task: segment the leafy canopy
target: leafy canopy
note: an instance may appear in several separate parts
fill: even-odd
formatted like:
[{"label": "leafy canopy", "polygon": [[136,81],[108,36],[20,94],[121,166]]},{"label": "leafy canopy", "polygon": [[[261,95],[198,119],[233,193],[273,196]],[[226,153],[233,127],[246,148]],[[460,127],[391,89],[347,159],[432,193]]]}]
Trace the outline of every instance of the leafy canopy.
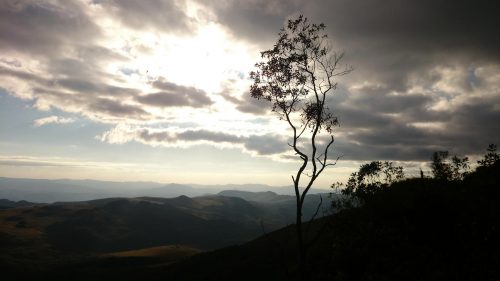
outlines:
[{"label": "leafy canopy", "polygon": [[282,119],[289,119],[294,112],[299,112],[301,121],[300,125],[308,127],[312,130],[323,129],[331,133],[334,126],[338,124],[338,119],[330,111],[326,104],[326,94],[337,87],[337,83],[331,78],[349,73],[352,69],[347,67],[338,71],[338,65],[344,54],[332,53],[327,40],[327,36],[324,32],[325,24],[311,24],[302,14],[295,19],[289,20],[287,25],[279,31],[279,38],[272,49],[261,52],[262,62],[255,64],[258,70],[252,71],[250,75],[254,82],[250,90],[251,96],[258,99],[264,99],[272,102],[273,110],[279,114]]}]

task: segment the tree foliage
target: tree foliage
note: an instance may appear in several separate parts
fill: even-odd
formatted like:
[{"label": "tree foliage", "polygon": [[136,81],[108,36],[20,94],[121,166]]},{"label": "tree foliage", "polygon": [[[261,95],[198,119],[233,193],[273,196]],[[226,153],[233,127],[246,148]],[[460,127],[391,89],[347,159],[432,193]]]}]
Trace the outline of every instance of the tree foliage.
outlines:
[{"label": "tree foliage", "polygon": [[433,153],[432,158],[431,167],[434,178],[439,180],[450,181],[458,181],[463,180],[466,175],[469,174],[470,167],[468,157],[460,158],[455,155],[449,161],[448,159],[449,155],[448,151],[438,151]]},{"label": "tree foliage", "polygon": [[385,161],[386,162],[378,161],[373,161],[369,163],[361,165],[358,171],[351,174],[346,185],[346,188],[342,190],[342,194],[349,197],[355,197],[362,200],[388,186],[405,178],[404,171],[402,166],[396,166],[393,162]]},{"label": "tree foliage", "polygon": [[483,159],[478,161],[478,163],[480,166],[487,167],[491,166],[497,162],[498,161],[500,161],[500,155],[497,151],[497,146],[494,144],[489,144],[488,148],[487,149],[487,154],[485,154]]}]

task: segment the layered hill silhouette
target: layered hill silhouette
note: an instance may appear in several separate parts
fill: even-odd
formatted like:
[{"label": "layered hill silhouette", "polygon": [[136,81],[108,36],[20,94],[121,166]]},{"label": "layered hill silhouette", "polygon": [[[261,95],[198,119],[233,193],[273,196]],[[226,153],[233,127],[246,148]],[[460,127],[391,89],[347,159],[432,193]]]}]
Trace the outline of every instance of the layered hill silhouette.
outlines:
[{"label": "layered hill silhouette", "polygon": [[[309,280],[498,280],[500,276],[498,266],[500,259],[500,192],[499,185],[500,162],[490,167],[483,167],[459,182],[452,182],[429,179],[409,179],[392,185],[374,194],[362,206],[347,208],[329,216],[314,220],[306,229],[310,244],[308,274]],[[107,280],[111,278],[125,280],[297,280],[297,254],[294,225],[265,234],[249,242],[211,251],[192,253],[189,249],[177,248],[179,260],[161,262],[160,257],[168,254],[169,248],[126,252],[105,258],[92,258],[61,264],[53,270],[43,272],[43,276],[52,280]],[[263,194],[239,194],[243,196],[259,196]],[[161,252],[156,259],[150,252]]]},{"label": "layered hill silhouette", "polygon": [[[270,191],[282,195],[289,195],[293,196],[294,192],[292,186],[273,186],[258,184],[240,184],[210,185],[178,184],[174,183],[166,184],[151,182],[119,182],[92,180],[81,180],[59,179],[55,180],[41,179],[6,178],[0,176],[0,199],[7,199],[13,201],[18,201],[22,200],[39,203],[46,203],[80,201],[85,201],[99,199],[122,197],[130,198],[141,197],[152,197],[173,198],[183,195],[191,197],[210,195],[214,195],[225,190],[260,192],[265,192]],[[328,192],[328,190],[322,189],[311,189],[309,194],[314,194]]]},{"label": "layered hill silhouette", "polygon": [[0,209],[5,209],[19,207],[25,207],[39,205],[43,205],[43,203],[35,203],[23,200],[18,201],[14,201],[6,199],[0,199]]},{"label": "layered hill silhouette", "polygon": [[[174,198],[141,197],[137,198],[110,198],[77,202],[58,202],[50,204],[41,204],[3,200],[4,210],[0,212],[0,262],[9,270],[24,270],[28,267],[36,271],[37,267],[46,268],[68,261],[99,257],[124,257],[123,255],[113,256],[115,252],[137,251],[141,249],[172,246],[190,250],[181,255],[173,255],[181,258],[194,253],[242,243],[292,223],[294,219],[295,197],[266,192],[253,194],[236,191],[227,191],[217,195],[193,197],[181,196]],[[312,216],[316,211],[319,201],[319,195],[312,195],[305,209],[308,216]],[[239,197],[255,197],[248,201]],[[164,262],[164,257],[157,260]]]},{"label": "layered hill silhouette", "polygon": [[[310,280],[500,280],[500,274],[500,176],[500,161],[489,167],[480,167],[462,181],[444,181],[432,179],[410,179],[396,183],[374,194],[360,207],[345,209],[333,215],[313,221],[309,228],[308,238],[310,243],[308,276]],[[157,276],[168,276],[174,280],[291,280],[297,280],[297,252],[294,226],[289,226],[245,244],[200,254],[178,263],[151,273],[151,280],[161,280]],[[187,270],[196,267],[196,272]]]},{"label": "layered hill silhouette", "polygon": [[[297,280],[297,249],[294,225],[285,222],[279,212],[294,200],[271,192],[253,193],[230,190],[215,196],[164,198],[113,198],[81,202],[48,204],[5,209],[0,212],[2,250],[0,255],[2,270],[5,276],[12,274],[18,278],[42,278],[55,280]],[[308,247],[308,280],[499,280],[500,244],[500,161],[493,165],[479,168],[459,181],[449,181],[426,178],[404,180],[373,193],[362,205],[348,207],[333,214],[319,218],[305,225]],[[288,226],[277,229],[280,223]]]}]

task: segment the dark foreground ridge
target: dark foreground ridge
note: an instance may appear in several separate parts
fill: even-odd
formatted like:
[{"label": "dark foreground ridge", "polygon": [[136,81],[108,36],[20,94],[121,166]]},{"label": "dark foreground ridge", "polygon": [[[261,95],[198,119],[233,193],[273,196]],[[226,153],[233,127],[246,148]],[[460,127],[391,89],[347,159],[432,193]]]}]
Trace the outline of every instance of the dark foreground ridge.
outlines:
[{"label": "dark foreground ridge", "polygon": [[[448,182],[431,179],[411,179],[397,183],[373,195],[362,207],[346,209],[334,215],[317,220],[311,225],[309,237],[311,242],[309,276],[313,280],[500,280],[500,180],[500,161],[493,166],[483,167],[470,175],[462,182]],[[158,276],[168,276],[175,280],[295,280],[297,262],[293,227],[287,227],[246,244],[201,254],[163,269]]]},{"label": "dark foreground ridge", "polygon": [[[500,280],[498,265],[500,260],[500,161],[493,165],[479,169],[461,181],[443,181],[432,179],[409,179],[392,185],[373,194],[361,207],[345,209],[333,215],[315,220],[306,230],[310,245],[308,275],[311,280]],[[15,274],[22,277],[33,275],[51,280],[273,280],[296,280],[297,260],[296,244],[293,225],[269,233],[249,242],[212,251],[201,251],[197,247],[181,246],[156,247],[140,250],[101,255],[73,256],[56,262],[47,267],[26,269],[14,271],[1,270],[6,274]],[[111,199],[91,202],[106,208],[122,210],[129,216],[144,220],[144,213],[134,214],[136,206],[158,207],[158,202],[144,198],[135,202]],[[223,197],[232,202],[233,210],[239,213],[238,221],[244,222],[243,213],[251,213],[253,204],[234,201],[234,197]],[[218,225],[211,225],[215,232],[227,229],[229,234],[239,233],[243,223],[222,222]],[[147,228],[147,233],[155,237],[170,235],[176,228],[171,224],[166,232],[159,234],[163,226],[156,228]],[[33,215],[42,218],[53,208],[66,208],[62,205],[36,207]],[[175,199],[181,206],[188,206],[194,200],[187,197],[180,197]],[[120,233],[128,233],[117,224],[110,224],[106,221],[103,225],[113,225],[112,229],[120,238]],[[6,261],[15,266],[16,260],[8,257],[2,250],[3,267]],[[2,233],[2,248],[6,249],[16,241],[7,241]],[[126,231],[141,232],[146,226],[138,225]],[[102,221],[106,217],[99,213],[89,216]],[[214,235],[214,241],[223,241],[224,235]],[[111,250],[114,241],[104,241],[103,248],[108,243]],[[148,245],[136,245],[130,248],[146,248]],[[45,246],[34,244],[39,250]],[[104,233],[100,229],[95,235]],[[31,210],[21,208],[13,210]]]}]

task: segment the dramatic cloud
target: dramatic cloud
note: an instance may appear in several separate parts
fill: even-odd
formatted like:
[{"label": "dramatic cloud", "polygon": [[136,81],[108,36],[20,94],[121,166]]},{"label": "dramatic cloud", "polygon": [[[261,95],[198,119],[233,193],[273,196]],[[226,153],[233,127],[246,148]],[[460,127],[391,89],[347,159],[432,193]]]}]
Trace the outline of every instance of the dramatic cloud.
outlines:
[{"label": "dramatic cloud", "polygon": [[[492,1],[381,1],[295,1],[289,6],[284,5],[285,1],[275,0],[260,6],[254,1],[230,1],[229,8],[216,7],[217,15],[236,35],[241,36],[266,48],[272,48],[268,34],[275,34],[285,17],[294,12],[303,12],[313,22],[324,22],[335,49],[346,53],[344,63],[354,65],[355,71],[341,80],[341,87],[329,102],[329,106],[339,118],[341,126],[337,131],[340,142],[335,149],[347,159],[383,159],[428,160],[431,152],[437,150],[450,150],[454,153],[480,154],[488,144],[500,139],[500,123],[491,121],[499,114],[500,81],[494,71],[500,64],[500,30],[496,27],[498,20]],[[237,24],[236,15],[245,14],[241,22],[254,22],[255,24]],[[227,99],[237,105],[237,101],[226,95]]]},{"label": "dramatic cloud", "polygon": [[270,104],[250,97],[248,73],[260,57],[259,51],[272,48],[278,31],[289,16],[303,12],[313,23],[325,22],[333,49],[346,53],[344,63],[354,66],[354,72],[340,79],[337,90],[326,102],[341,122],[336,129],[335,155],[342,155],[344,160],[366,160],[383,159],[426,162],[434,150],[449,150],[453,153],[474,155],[482,152],[487,145],[500,139],[500,78],[500,34],[497,11],[493,1],[412,0],[408,1],[342,0],[292,0],[228,0],[224,1],[172,0],[135,1],[131,0],[7,0],[0,3],[0,88],[26,103],[27,108],[46,112],[45,117],[34,121],[36,128],[51,123],[68,123],[74,120],[58,116],[68,112],[106,127],[93,135],[108,143],[138,142],[150,146],[187,147],[200,144],[208,144],[219,147],[235,147],[252,155],[267,155],[277,159],[289,152],[287,126],[270,113]]},{"label": "dramatic cloud", "polygon": [[200,3],[213,11],[214,17],[232,31],[233,34],[240,36],[252,43],[261,43],[272,44],[276,38],[276,34],[279,29],[284,24],[285,18],[291,14],[303,11],[305,1],[289,0],[252,0],[248,1],[244,0],[212,1],[196,1]]},{"label": "dramatic cloud", "polygon": [[151,84],[157,89],[164,91],[145,95],[137,96],[136,99],[140,103],[153,106],[164,107],[182,106],[199,107],[208,106],[212,104],[212,100],[208,97],[207,93],[202,90],[191,87],[180,86],[167,81],[163,78],[160,78]]},{"label": "dramatic cloud", "polygon": [[135,168],[136,164],[128,163],[102,162],[97,162],[81,161],[77,159],[68,158],[48,157],[15,156],[0,156],[0,166],[4,166],[4,168],[13,167],[35,167],[39,168],[48,167],[55,167],[61,169],[65,167],[76,168],[80,169],[83,168],[104,169],[108,169],[112,167],[124,169],[130,168],[129,169]]},{"label": "dramatic cloud", "polygon": [[499,32],[495,26],[498,21],[493,2],[484,0],[474,1],[455,1],[447,0],[402,1],[392,0],[383,2],[372,0],[354,2],[345,0],[336,1],[317,1],[307,9],[321,21],[324,21],[338,41],[351,42],[350,46],[359,45],[356,49],[360,49],[361,43],[368,43],[371,48],[389,47],[384,53],[401,53],[404,49],[410,57],[415,52],[458,52],[465,51],[474,56],[483,55],[493,56],[499,58],[497,50],[500,43]]},{"label": "dramatic cloud", "polygon": [[85,12],[85,8],[80,1],[46,1],[26,0],[14,1],[9,0],[0,2],[0,49],[5,50],[19,52],[24,52],[34,55],[56,55],[64,52],[66,48],[72,45],[87,44],[91,43],[100,35],[101,30]]},{"label": "dramatic cloud", "polygon": [[226,91],[219,93],[223,98],[228,101],[235,105],[237,110],[241,112],[259,115],[266,114],[264,113],[269,112],[269,108],[270,104],[263,100],[253,99],[247,91],[243,92],[242,98],[238,98],[233,96]]},{"label": "dramatic cloud", "polygon": [[187,5],[186,1],[156,0],[143,1],[127,0],[100,0],[96,1],[91,1],[96,5],[107,11],[111,11],[114,17],[118,18],[121,23],[127,26],[141,31],[146,29],[159,30],[172,30],[176,32],[183,33],[191,30],[191,23],[193,20],[186,15]]},{"label": "dramatic cloud", "polygon": [[[342,125],[339,131],[347,136],[349,141],[355,143],[359,154],[350,148],[338,148],[348,150],[351,157],[357,159],[373,154],[384,159],[428,160],[431,152],[438,150],[449,150],[455,153],[473,154],[482,152],[488,143],[499,139],[500,125],[496,122],[492,122],[500,113],[500,92],[498,92],[500,80],[490,79],[489,83],[481,85],[478,78],[471,79],[470,72],[466,67],[457,66],[448,68],[438,67],[429,71],[431,75],[422,74],[419,78],[409,82],[407,91],[396,91],[386,86],[351,88],[350,98],[336,103],[332,101],[331,106],[337,109]],[[361,153],[363,147],[370,147],[371,152]]]},{"label": "dramatic cloud", "polygon": [[210,144],[219,147],[240,147],[252,154],[265,156],[266,155],[277,155],[288,151],[288,147],[284,138],[278,135],[256,135],[248,136],[234,135],[222,132],[203,130],[205,129],[176,131],[172,130],[140,128],[141,127],[133,127],[125,125],[120,125],[107,132],[98,137],[99,140],[110,143],[125,143],[133,141],[151,145],[174,146],[188,147],[192,145],[201,143]]}]

